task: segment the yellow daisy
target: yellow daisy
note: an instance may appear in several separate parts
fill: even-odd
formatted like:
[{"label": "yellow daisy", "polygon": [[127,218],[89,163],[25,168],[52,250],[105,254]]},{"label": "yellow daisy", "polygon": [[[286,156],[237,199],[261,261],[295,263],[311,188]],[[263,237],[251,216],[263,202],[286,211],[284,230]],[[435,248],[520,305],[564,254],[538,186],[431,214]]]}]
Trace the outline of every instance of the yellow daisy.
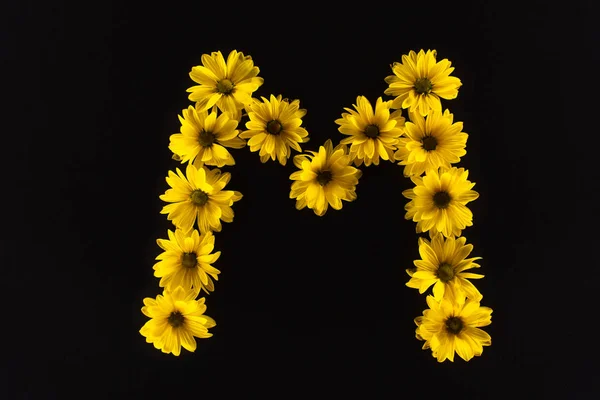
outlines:
[{"label": "yellow daisy", "polygon": [[461,303],[455,302],[445,299],[438,303],[430,294],[426,299],[429,308],[423,312],[423,316],[418,317],[414,320],[417,326],[416,333],[417,339],[425,341],[423,349],[431,348],[432,354],[440,363],[447,359],[453,362],[455,351],[464,361],[469,361],[475,356],[480,356],[483,351],[483,346],[491,346],[491,336],[480,328],[491,324],[491,314],[493,310],[488,307],[481,307],[479,301],[469,299]]},{"label": "yellow daisy", "polygon": [[452,123],[452,114],[447,110],[443,115],[437,111],[431,111],[426,118],[417,113],[410,113],[411,122],[406,122],[405,128],[406,138],[401,138],[398,146],[398,150],[394,155],[395,160],[400,160],[399,164],[404,166],[404,176],[420,175],[429,170],[433,170],[441,167],[450,168],[452,163],[460,162],[460,157],[466,154],[465,150],[468,134],[462,132],[463,122]]},{"label": "yellow daisy", "polygon": [[467,180],[468,171],[463,168],[453,167],[449,169],[440,168],[438,171],[432,170],[426,173],[424,177],[411,176],[411,180],[417,185],[413,189],[403,190],[403,195],[411,200],[405,207],[406,213],[405,218],[417,222],[417,233],[429,231],[432,238],[439,231],[446,237],[454,236],[459,237],[463,229],[472,225],[473,214],[465,204],[478,198],[479,194],[471,189],[476,185]]},{"label": "yellow daisy", "polygon": [[363,96],[358,96],[354,107],[356,111],[349,108],[343,108],[349,113],[342,113],[342,117],[334,122],[341,126],[337,129],[343,134],[351,136],[341,140],[340,144],[351,144],[350,155],[355,164],[359,166],[364,162],[367,167],[372,164],[379,165],[379,156],[384,160],[394,160],[393,155],[399,138],[403,133],[405,118],[401,116],[401,109],[390,114],[391,101],[384,102],[380,96],[377,100],[374,111],[370,102]]},{"label": "yellow daisy", "polygon": [[194,107],[189,106],[187,110],[182,111],[183,116],[178,116],[181,123],[181,133],[171,135],[169,149],[178,156],[181,163],[198,161],[196,167],[206,164],[221,167],[225,165],[235,165],[235,160],[225,147],[240,148],[245,147],[245,142],[238,137],[237,121],[230,119],[228,113],[222,113],[220,116],[214,108],[212,112],[204,111],[197,112]]},{"label": "yellow daisy", "polygon": [[312,209],[318,217],[324,215],[329,205],[336,210],[343,208],[341,200],[352,201],[357,197],[355,191],[362,171],[351,166],[351,160],[345,145],[341,144],[333,148],[331,140],[327,140],[324,145],[320,147],[318,152],[309,151],[310,155],[302,154],[294,157],[294,165],[301,170],[290,174],[290,179],[294,181],[291,186],[290,199],[296,199],[296,208],[300,210],[306,207]]},{"label": "yellow daisy", "polygon": [[214,285],[211,277],[217,280],[220,271],[211,265],[219,259],[221,251],[213,252],[215,239],[213,234],[209,231],[202,235],[195,229],[187,234],[178,228],[174,233],[168,229],[168,240],[162,239],[157,239],[157,244],[165,251],[156,257],[157,262],[154,266],[154,276],[161,278],[159,285],[172,291],[180,285],[185,289],[193,288],[199,291],[203,290],[207,293],[214,290]]},{"label": "yellow daisy", "polygon": [[481,266],[474,262],[482,257],[466,258],[471,252],[474,247],[470,244],[466,245],[466,238],[462,237],[457,239],[451,238],[444,239],[443,235],[439,233],[434,236],[431,242],[423,238],[419,238],[419,252],[422,260],[415,260],[414,265],[418,268],[408,275],[412,278],[405,284],[409,287],[419,289],[419,293],[424,293],[432,284],[434,299],[439,302],[444,298],[457,302],[464,301],[465,296],[474,300],[480,300],[482,296],[475,286],[468,279],[479,279],[485,276],[464,271]]},{"label": "yellow daisy", "polygon": [[269,100],[263,97],[261,101],[255,98],[247,109],[249,120],[246,124],[247,130],[240,134],[240,138],[249,139],[248,144],[252,152],[259,151],[260,161],[264,163],[270,158],[274,161],[276,157],[281,165],[285,165],[291,153],[291,148],[299,152],[303,151],[299,144],[308,142],[308,132],[301,126],[306,110],[299,108],[299,100],[295,100],[290,103],[287,99],[282,100],[282,96],[271,95]]},{"label": "yellow daisy", "polygon": [[191,230],[196,219],[200,233],[204,234],[209,231],[221,232],[221,221],[232,222],[234,217],[234,213],[231,206],[243,197],[239,191],[223,190],[231,178],[231,173],[223,173],[217,168],[211,170],[205,167],[197,168],[188,163],[185,176],[177,167],[177,175],[170,170],[166,181],[172,187],[159,197],[163,201],[171,203],[163,207],[160,214],[168,214],[168,219],[172,221],[176,227],[187,233]]},{"label": "yellow daisy", "polygon": [[383,92],[387,95],[396,96],[391,108],[395,109],[402,108],[408,108],[414,112],[419,112],[422,116],[426,116],[430,110],[442,111],[440,97],[446,99],[455,99],[458,94],[458,88],[462,85],[460,79],[449,75],[455,69],[447,59],[436,62],[437,51],[433,50],[425,51],[421,50],[418,54],[411,50],[408,55],[402,55],[402,63],[394,63],[392,67],[393,75],[384,78],[389,87]]},{"label": "yellow daisy", "polygon": [[170,353],[179,357],[182,347],[191,352],[196,351],[196,341],[193,337],[202,338],[208,338],[212,336],[208,329],[214,327],[217,323],[210,317],[202,314],[206,311],[205,298],[195,300],[198,293],[195,289],[185,290],[181,286],[172,291],[165,290],[162,295],[158,295],[156,299],[145,297],[142,309],[143,314],[151,318],[139,331],[145,337],[147,343],[153,343],[154,347],[165,353]]},{"label": "yellow daisy", "polygon": [[255,66],[251,57],[233,49],[229,55],[226,62],[220,51],[212,52],[211,55],[205,54],[201,57],[202,65],[193,67],[190,73],[191,79],[200,85],[193,86],[188,89],[190,101],[197,102],[200,111],[207,110],[216,104],[221,111],[230,113],[232,118],[239,114],[239,110],[252,102],[252,93],[258,89],[263,83],[263,78],[257,76],[259,72],[259,68]]}]

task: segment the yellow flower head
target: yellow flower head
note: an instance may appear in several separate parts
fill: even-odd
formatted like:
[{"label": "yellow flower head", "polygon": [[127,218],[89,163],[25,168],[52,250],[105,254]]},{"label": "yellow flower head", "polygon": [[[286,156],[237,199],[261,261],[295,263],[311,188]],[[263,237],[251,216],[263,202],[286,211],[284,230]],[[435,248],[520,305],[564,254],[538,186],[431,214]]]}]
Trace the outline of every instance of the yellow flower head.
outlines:
[{"label": "yellow flower head", "polygon": [[231,178],[231,173],[223,173],[217,168],[210,170],[206,167],[197,168],[188,163],[185,176],[177,167],[177,175],[170,170],[166,181],[171,187],[163,195],[159,196],[161,200],[171,203],[163,207],[160,214],[168,214],[167,218],[173,222],[175,226],[185,232],[189,232],[193,227],[196,219],[200,233],[204,234],[209,231],[221,232],[221,221],[228,222],[233,222],[234,213],[231,206],[242,198],[242,194],[237,191],[223,190]]},{"label": "yellow flower head", "polygon": [[215,108],[212,112],[204,111],[199,112],[193,107],[189,105],[188,109],[184,109],[179,119],[181,123],[181,133],[171,135],[169,149],[178,156],[181,162],[194,162],[197,167],[205,164],[220,167],[227,165],[234,165],[235,161],[225,147],[240,148],[245,147],[245,142],[237,136],[239,132],[236,128],[238,124],[236,120],[230,119],[228,113],[222,113],[220,116]]},{"label": "yellow flower head", "polygon": [[290,174],[290,179],[295,181],[291,185],[290,199],[296,199],[296,206],[298,210],[308,207],[314,211],[316,215],[323,216],[327,210],[329,205],[336,210],[343,208],[341,200],[352,201],[356,199],[355,189],[362,172],[358,169],[351,166],[351,160],[345,145],[339,144],[334,150],[331,140],[327,140],[324,145],[320,147],[318,152],[309,151],[310,154],[302,154],[294,157],[294,165],[301,170]]},{"label": "yellow flower head", "polygon": [[432,170],[426,173],[424,177],[410,177],[416,187],[403,191],[403,195],[411,200],[405,207],[406,213],[405,218],[417,222],[416,233],[430,231],[431,238],[439,231],[446,237],[454,236],[459,237],[463,229],[472,225],[473,213],[466,207],[467,203],[478,198],[479,194],[471,189],[476,185],[467,180],[468,171],[463,168],[453,167],[449,169],[440,168],[438,171]]},{"label": "yellow flower head", "polygon": [[380,156],[383,160],[393,160],[393,155],[399,138],[403,133],[405,118],[401,116],[401,109],[390,114],[391,101],[383,102],[381,96],[376,100],[375,112],[370,102],[363,96],[358,96],[354,107],[356,111],[349,108],[343,108],[349,113],[342,113],[342,117],[334,122],[341,126],[337,129],[343,134],[351,136],[341,140],[340,144],[351,144],[350,155],[355,164],[359,166],[364,162],[367,167],[372,164],[379,165]]},{"label": "yellow flower head", "polygon": [[255,98],[247,109],[249,120],[246,124],[247,130],[241,133],[240,138],[249,139],[248,144],[252,152],[259,151],[261,162],[265,163],[270,157],[273,161],[277,158],[281,165],[285,165],[291,153],[291,148],[299,152],[303,151],[298,143],[305,143],[309,140],[307,130],[301,127],[303,117],[307,110],[299,108],[299,100],[295,100],[290,103],[287,99],[282,100],[282,96],[271,95],[269,100],[263,97],[261,101]]},{"label": "yellow flower head", "polygon": [[142,309],[143,314],[151,318],[140,330],[140,334],[146,337],[146,343],[153,343],[154,347],[165,353],[171,353],[176,356],[180,355],[182,345],[187,350],[192,352],[196,351],[196,341],[193,337],[202,338],[208,338],[213,335],[207,330],[216,325],[215,321],[210,317],[202,314],[206,311],[205,298],[194,300],[199,293],[194,289],[186,290],[178,286],[174,291],[165,290],[163,295],[159,295],[154,299],[145,297]]},{"label": "yellow flower head", "polygon": [[398,150],[394,156],[395,160],[400,160],[399,164],[404,166],[404,176],[419,175],[428,170],[436,170],[440,167],[450,168],[452,163],[460,162],[460,157],[466,154],[465,148],[468,135],[462,131],[463,123],[459,122],[453,123],[453,117],[447,109],[443,114],[437,111],[431,111],[426,118],[417,113],[410,113],[411,122],[406,122],[405,131],[407,138],[399,138]]},{"label": "yellow flower head", "polygon": [[154,276],[161,278],[159,285],[172,291],[181,285],[185,290],[193,288],[198,291],[203,290],[208,293],[214,290],[214,285],[211,277],[218,281],[219,270],[210,265],[217,261],[221,254],[220,250],[212,254],[215,240],[214,235],[210,231],[201,236],[195,229],[186,234],[178,228],[174,233],[168,229],[168,240],[162,239],[157,239],[157,244],[165,251],[156,257],[157,263],[152,267],[155,271]]},{"label": "yellow flower head", "polygon": [[434,236],[431,242],[423,238],[419,238],[419,252],[422,259],[413,261],[417,268],[409,273],[410,279],[406,285],[412,288],[419,289],[419,293],[424,293],[432,284],[434,299],[439,302],[443,297],[455,302],[465,301],[465,297],[475,300],[480,300],[482,296],[475,286],[468,279],[481,279],[483,275],[466,272],[466,270],[481,267],[475,261],[482,257],[466,258],[471,252],[474,247],[470,244],[466,245],[466,238],[462,237],[457,239],[451,238],[444,239],[443,235],[439,233]]},{"label": "yellow flower head", "polygon": [[469,300],[459,303],[445,298],[438,303],[433,296],[427,296],[428,309],[423,312],[423,316],[418,317],[414,320],[417,326],[416,333],[417,339],[425,341],[423,349],[431,348],[432,354],[440,363],[447,359],[453,362],[455,352],[467,362],[475,356],[480,356],[483,351],[483,346],[491,346],[491,336],[480,328],[491,324],[492,309],[488,307],[481,307],[479,300]]},{"label": "yellow flower head", "polygon": [[252,93],[258,89],[263,83],[263,78],[257,76],[259,72],[259,68],[255,66],[251,57],[233,49],[229,55],[226,62],[220,51],[212,52],[211,55],[205,54],[201,57],[202,65],[193,67],[190,73],[191,80],[199,84],[186,90],[190,92],[189,100],[197,103],[200,111],[207,110],[216,104],[219,109],[224,112],[229,112],[232,118],[239,114],[239,110],[251,103]]},{"label": "yellow flower head", "polygon": [[458,88],[462,85],[460,79],[449,75],[453,72],[454,67],[450,67],[451,62],[446,59],[436,62],[437,51],[433,50],[421,50],[418,54],[411,50],[408,55],[402,55],[402,63],[394,63],[391,68],[394,74],[384,79],[389,85],[384,94],[395,96],[391,109],[408,108],[413,112],[419,112],[422,116],[426,116],[430,110],[442,111],[440,97],[446,99],[455,99],[458,94]]}]

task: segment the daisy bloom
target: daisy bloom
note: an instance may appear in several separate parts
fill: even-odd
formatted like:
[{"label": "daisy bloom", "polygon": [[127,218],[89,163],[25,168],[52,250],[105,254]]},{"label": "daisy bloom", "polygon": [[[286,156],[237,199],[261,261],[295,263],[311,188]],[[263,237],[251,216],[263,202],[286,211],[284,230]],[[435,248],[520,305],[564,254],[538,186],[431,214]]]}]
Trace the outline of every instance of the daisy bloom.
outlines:
[{"label": "daisy bloom", "polygon": [[384,78],[389,87],[384,91],[386,95],[395,96],[391,109],[406,108],[414,112],[419,112],[422,116],[426,116],[430,110],[442,111],[440,97],[446,99],[455,99],[458,94],[458,88],[462,85],[460,79],[449,75],[455,69],[447,59],[436,62],[437,51],[433,50],[421,50],[418,54],[411,50],[408,55],[402,55],[402,63],[394,63],[392,67],[393,75]]},{"label": "daisy bloom", "polygon": [[161,200],[171,203],[163,207],[160,214],[168,214],[167,218],[173,222],[176,227],[187,233],[191,230],[196,219],[200,233],[204,234],[209,231],[221,232],[221,221],[228,222],[233,222],[234,213],[231,206],[243,197],[239,191],[223,190],[231,178],[231,173],[223,173],[217,168],[211,170],[206,167],[197,168],[188,163],[185,176],[177,167],[177,175],[170,170],[166,181],[171,187],[163,195],[159,196]]},{"label": "daisy bloom", "polygon": [[411,176],[411,180],[417,185],[412,189],[405,190],[402,194],[411,200],[405,207],[406,213],[405,218],[417,222],[417,233],[429,231],[432,238],[439,231],[446,237],[453,235],[457,237],[461,235],[461,231],[472,224],[473,214],[465,204],[476,199],[480,196],[476,191],[471,190],[475,184],[467,180],[468,171],[463,168],[454,167],[449,169],[440,168],[438,171],[432,170],[426,173],[424,177]]},{"label": "daisy bloom", "polygon": [[350,155],[355,164],[359,166],[364,162],[367,167],[372,164],[379,165],[380,156],[383,160],[394,160],[393,155],[399,138],[403,133],[405,118],[401,116],[401,109],[390,114],[391,101],[384,102],[380,96],[377,100],[374,111],[370,102],[363,96],[358,96],[354,107],[357,111],[347,108],[343,108],[349,113],[342,113],[342,117],[334,122],[341,126],[337,129],[342,133],[350,136],[341,140],[340,144],[350,144]]},{"label": "daisy bloom", "polygon": [[342,209],[342,200],[351,201],[356,199],[355,189],[362,172],[358,169],[351,166],[351,159],[344,144],[340,144],[334,148],[329,138],[318,152],[312,151],[307,154],[298,155],[294,157],[294,165],[301,170],[290,174],[290,179],[294,181],[291,186],[290,199],[296,199],[296,209],[310,208],[319,216],[323,216],[327,210],[329,205],[336,210]]},{"label": "daisy bloom", "polygon": [[455,302],[464,301],[465,297],[475,300],[480,300],[482,296],[475,286],[468,279],[480,279],[484,276],[464,271],[481,266],[474,262],[482,257],[466,258],[471,252],[474,247],[470,244],[466,245],[466,238],[462,237],[457,239],[451,238],[444,239],[443,235],[439,233],[434,236],[431,242],[423,238],[419,238],[419,252],[422,259],[413,261],[417,269],[408,274],[411,278],[405,285],[417,289],[422,295],[432,284],[434,298],[438,302],[445,298]]},{"label": "daisy bloom", "polygon": [[181,133],[171,135],[169,149],[178,156],[181,163],[198,161],[201,165],[196,164],[197,168],[204,164],[220,167],[227,165],[234,165],[235,161],[225,147],[240,148],[245,147],[245,141],[238,138],[237,121],[229,118],[229,113],[218,115],[217,110],[199,112],[193,107],[189,105],[188,109],[182,111],[183,116],[178,116],[181,123]]},{"label": "daisy bloom", "polygon": [[257,76],[259,72],[259,68],[255,66],[251,57],[233,49],[229,55],[226,62],[220,51],[212,52],[211,55],[205,54],[201,57],[202,65],[193,67],[189,75],[192,80],[199,84],[188,89],[190,101],[197,102],[200,111],[209,110],[215,103],[222,112],[229,112],[232,118],[239,114],[239,110],[251,102],[253,92],[257,90],[263,83],[263,78]]},{"label": "daisy bloom", "polygon": [[398,145],[398,150],[394,155],[395,160],[400,160],[399,164],[404,166],[404,176],[419,175],[426,171],[443,167],[450,168],[452,163],[460,162],[460,157],[466,154],[465,150],[468,134],[462,132],[463,126],[462,122],[453,123],[452,114],[447,110],[443,113],[436,111],[431,111],[426,118],[417,113],[410,113],[410,122],[405,123],[405,133],[407,137],[402,139]]},{"label": "daisy bloom", "polygon": [[271,95],[269,100],[262,96],[262,101],[255,99],[247,109],[249,120],[246,124],[247,130],[240,134],[240,138],[249,139],[248,144],[252,152],[259,151],[261,162],[265,163],[270,157],[273,161],[277,158],[281,165],[285,165],[291,153],[291,148],[299,152],[303,151],[298,143],[305,143],[309,140],[307,130],[301,127],[303,117],[307,110],[299,108],[299,100],[295,100],[290,103],[287,99],[282,100],[282,96]]},{"label": "daisy bloom", "polygon": [[178,228],[175,232],[168,230],[168,240],[162,239],[157,239],[157,244],[165,251],[157,256],[155,260],[161,260],[154,265],[154,276],[161,278],[159,286],[164,287],[171,291],[180,286],[187,290],[193,288],[199,291],[203,290],[208,293],[214,290],[214,285],[211,277],[217,280],[220,271],[211,265],[219,259],[221,251],[213,252],[215,239],[213,234],[209,231],[202,235],[195,229],[186,234]]},{"label": "daisy bloom", "polygon": [[460,303],[445,299],[440,302],[435,301],[434,297],[429,295],[426,300],[429,308],[423,312],[423,316],[418,317],[414,320],[417,326],[416,333],[417,339],[425,341],[423,349],[431,348],[432,354],[440,363],[447,359],[453,362],[455,351],[464,361],[469,361],[475,356],[480,356],[483,351],[483,346],[491,346],[491,338],[489,334],[479,328],[491,324],[491,314],[493,310],[488,307],[481,307],[479,300],[473,300],[469,299],[464,302]]},{"label": "daisy bloom", "polygon": [[158,295],[156,299],[145,297],[142,309],[143,314],[151,318],[139,331],[145,337],[147,343],[152,343],[155,348],[159,349],[164,353],[171,353],[176,356],[180,356],[181,346],[192,353],[196,350],[196,341],[194,337],[201,338],[208,338],[213,335],[207,331],[217,323],[210,317],[202,314],[206,311],[205,298],[195,300],[198,293],[195,289],[186,290],[178,286],[174,291],[165,290],[163,295]]}]

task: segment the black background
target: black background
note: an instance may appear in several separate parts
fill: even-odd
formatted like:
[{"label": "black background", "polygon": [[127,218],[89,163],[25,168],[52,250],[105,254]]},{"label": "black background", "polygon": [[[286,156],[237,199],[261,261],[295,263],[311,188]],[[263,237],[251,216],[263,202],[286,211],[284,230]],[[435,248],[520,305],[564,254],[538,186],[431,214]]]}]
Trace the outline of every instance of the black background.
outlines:
[{"label": "black background", "polygon": [[[209,2],[72,5],[28,2],[6,3],[2,18],[5,154],[3,261],[6,270],[5,333],[7,398],[62,398],[74,392],[85,398],[152,397],[168,393],[220,398],[228,394],[282,398],[309,396],[393,398],[404,395],[438,395],[467,398],[562,394],[575,398],[591,393],[592,366],[588,346],[596,346],[591,323],[575,314],[581,310],[589,320],[596,307],[566,293],[573,287],[582,295],[592,288],[590,251],[578,248],[594,215],[588,205],[598,175],[584,177],[585,163],[591,163],[592,138],[581,140],[583,132],[594,131],[594,77],[597,60],[591,3],[572,2],[559,8],[542,1],[477,3],[370,3],[317,6],[301,3],[266,4]],[[418,255],[414,221],[405,221],[403,190],[413,186],[396,164],[364,167],[356,201],[319,219],[308,209],[297,211],[288,196],[294,164],[263,163],[247,148],[232,151],[236,161],[228,189],[241,191],[245,197],[234,205],[235,219],[216,235],[216,249],[223,252],[215,266],[222,271],[214,293],[207,297],[208,314],[217,320],[212,339],[198,341],[198,351],[175,357],[156,350],[137,332],[147,319],[140,311],[142,299],[162,292],[151,269],[160,250],[155,243],[172,226],[160,212],[167,170],[177,167],[167,147],[170,135],[179,131],[178,113],[189,104],[185,90],[193,84],[187,74],[205,52],[238,50],[252,56],[265,82],[254,96],[277,94],[300,99],[311,140],[302,147],[313,151],[330,137],[336,144],[342,137],[333,121],[362,94],[373,101],[384,92],[391,65],[410,50],[437,49],[439,58],[449,58],[463,84],[455,101],[443,101],[468,132],[467,154],[457,166],[467,168],[481,198],[471,203],[475,225],[463,231],[481,262],[484,279],[475,282],[494,312],[489,331],[494,344],[470,362],[438,363],[414,336],[414,320],[426,307],[425,296],[405,286],[407,268]]]}]

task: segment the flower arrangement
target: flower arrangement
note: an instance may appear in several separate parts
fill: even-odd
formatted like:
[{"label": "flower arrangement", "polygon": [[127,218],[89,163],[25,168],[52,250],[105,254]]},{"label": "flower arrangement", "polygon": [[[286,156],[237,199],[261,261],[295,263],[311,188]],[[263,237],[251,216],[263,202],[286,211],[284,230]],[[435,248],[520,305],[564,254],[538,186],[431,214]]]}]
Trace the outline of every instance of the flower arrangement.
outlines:
[{"label": "flower arrangement", "polygon": [[226,60],[220,51],[202,55],[201,65],[191,68],[190,77],[197,84],[188,89],[191,105],[182,111],[180,132],[170,136],[169,146],[174,159],[186,165],[184,170],[169,171],[166,181],[170,187],[159,199],[167,203],[161,211],[176,228],[167,232],[168,239],[158,239],[157,244],[164,251],[157,256],[154,273],[164,291],[155,298],[144,298],[142,312],[151,319],[139,330],[146,340],[165,353],[180,355],[182,348],[194,352],[197,338],[209,338],[216,322],[206,314],[205,298],[197,298],[203,290],[207,293],[213,292],[220,271],[212,265],[219,259],[221,251],[214,252],[215,232],[222,231],[222,222],[231,223],[234,218],[233,204],[242,199],[242,193],[225,189],[232,175],[219,169],[235,165],[235,159],[228,149],[240,149],[246,146],[259,155],[261,162],[277,161],[284,167],[294,151],[293,163],[297,170],[290,175],[291,187],[289,198],[295,200],[296,209],[310,208],[317,216],[323,216],[330,208],[341,210],[344,202],[357,200],[356,188],[364,168],[384,162],[396,162],[415,185],[402,193],[407,199],[405,219],[416,221],[416,233],[429,235],[418,239],[420,259],[405,271],[410,276],[406,285],[424,294],[432,286],[432,293],[425,298],[428,308],[416,320],[416,336],[438,361],[453,360],[456,353],[466,361],[482,354],[483,346],[491,346],[491,336],[480,328],[491,323],[491,308],[481,306],[482,295],[470,280],[484,277],[469,271],[481,266],[475,262],[482,257],[469,257],[474,247],[467,243],[462,231],[473,224],[473,214],[466,205],[479,197],[465,169],[454,166],[466,152],[467,135],[448,109],[442,110],[441,99],[450,100],[457,97],[462,81],[451,75],[454,69],[446,58],[438,62],[436,50],[410,52],[391,66],[393,74],[385,78],[389,100],[376,99],[375,106],[363,95],[335,121],[341,134],[346,136],[336,145],[329,139],[317,149],[303,151],[301,146],[309,141],[309,132],[301,126],[307,110],[300,108],[300,100],[290,100],[278,95],[258,98],[253,95],[264,82],[251,56],[232,50]]}]

